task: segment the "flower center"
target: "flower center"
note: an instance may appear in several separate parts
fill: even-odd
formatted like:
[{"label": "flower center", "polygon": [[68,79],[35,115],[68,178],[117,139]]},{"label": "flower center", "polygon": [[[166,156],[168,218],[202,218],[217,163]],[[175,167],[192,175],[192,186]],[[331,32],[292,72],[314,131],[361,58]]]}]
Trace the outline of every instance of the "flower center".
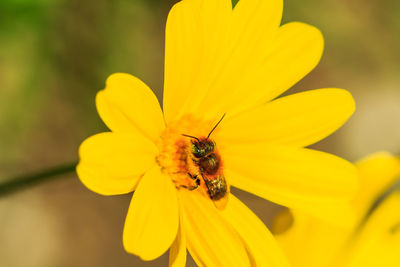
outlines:
[{"label": "flower center", "polygon": [[215,143],[212,139],[207,137],[216,122],[208,121],[203,121],[195,117],[187,115],[175,122],[169,124],[162,134],[159,143],[160,153],[156,159],[162,171],[170,176],[175,185],[178,190],[184,189],[193,191],[195,190],[206,196],[210,197],[213,200],[218,200],[224,197],[227,193],[227,186],[222,171],[222,161]]}]

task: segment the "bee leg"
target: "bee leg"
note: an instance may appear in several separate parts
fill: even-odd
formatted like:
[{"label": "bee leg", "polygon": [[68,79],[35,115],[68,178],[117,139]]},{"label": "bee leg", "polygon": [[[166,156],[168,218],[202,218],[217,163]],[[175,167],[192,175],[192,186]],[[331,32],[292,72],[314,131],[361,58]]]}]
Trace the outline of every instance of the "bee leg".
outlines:
[{"label": "bee leg", "polygon": [[197,175],[196,174],[192,175],[192,174],[188,172],[189,173],[187,173],[189,177],[193,180],[197,179]]},{"label": "bee leg", "polygon": [[187,189],[191,191],[196,189],[198,188],[200,184],[200,180],[196,180],[196,185],[192,186],[181,185],[180,187]]},{"label": "bee leg", "polygon": [[201,181],[200,180],[196,174],[192,175],[191,173],[187,173],[192,180],[195,180],[196,184],[196,185],[188,187],[184,186],[186,188],[192,191],[193,190],[197,189],[200,185]]},{"label": "bee leg", "polygon": [[200,185],[200,180],[198,177],[195,181],[196,183],[197,184],[188,188],[190,191],[197,189]]}]

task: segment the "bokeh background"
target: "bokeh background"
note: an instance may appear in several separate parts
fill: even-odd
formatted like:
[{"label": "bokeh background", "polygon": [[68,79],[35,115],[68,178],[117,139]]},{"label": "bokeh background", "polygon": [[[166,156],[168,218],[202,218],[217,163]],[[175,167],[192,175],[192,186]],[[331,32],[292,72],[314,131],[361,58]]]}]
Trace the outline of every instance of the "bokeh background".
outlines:
[{"label": "bokeh background", "polygon": [[[147,83],[161,100],[163,78],[164,30],[168,12],[175,0],[0,0],[0,183],[17,176],[77,160],[77,147],[86,137],[106,129],[96,113],[94,98],[97,91],[103,88],[106,77],[113,72],[133,73]],[[347,124],[334,134],[313,147],[339,155],[353,161],[378,149],[400,154],[400,0],[286,0],[283,21],[303,21],[319,27],[325,36],[325,51],[321,63],[314,71],[287,93],[292,93],[304,90],[328,87],[346,88],[354,95],[357,105],[357,111]],[[121,238],[124,220],[131,196],[104,197],[89,191],[81,184],[75,174],[70,174],[0,198],[0,266],[10,267],[95,266],[166,266],[168,259],[167,254],[153,262],[143,262],[123,250]],[[277,207],[252,195],[234,190],[268,225]],[[195,266],[191,259],[187,266]]]}]

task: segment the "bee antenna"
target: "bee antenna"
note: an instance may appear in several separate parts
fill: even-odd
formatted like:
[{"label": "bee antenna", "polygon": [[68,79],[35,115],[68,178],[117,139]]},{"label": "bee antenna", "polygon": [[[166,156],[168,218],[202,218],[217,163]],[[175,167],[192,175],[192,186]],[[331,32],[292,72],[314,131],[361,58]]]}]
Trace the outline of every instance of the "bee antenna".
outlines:
[{"label": "bee antenna", "polygon": [[213,128],[208,135],[207,138],[209,138],[212,132],[213,132],[223,119],[225,117],[226,113],[225,112],[221,118]]},{"label": "bee antenna", "polygon": [[183,136],[195,139],[200,143],[200,140],[196,137],[184,134],[181,135]]}]

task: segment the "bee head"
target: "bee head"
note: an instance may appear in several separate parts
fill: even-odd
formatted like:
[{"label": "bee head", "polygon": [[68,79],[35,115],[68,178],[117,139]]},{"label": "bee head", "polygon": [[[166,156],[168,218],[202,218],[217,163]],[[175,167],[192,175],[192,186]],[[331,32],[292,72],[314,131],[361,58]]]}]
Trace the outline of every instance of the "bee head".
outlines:
[{"label": "bee head", "polygon": [[191,141],[191,151],[193,155],[197,158],[201,158],[213,152],[215,148],[215,142],[207,138],[203,140],[196,139]]},{"label": "bee head", "polygon": [[191,151],[193,155],[197,158],[201,158],[213,152],[215,148],[215,142],[210,139],[209,138],[211,134],[216,128],[225,116],[225,113],[222,117],[212,129],[209,133],[207,137],[203,138],[200,139],[194,136],[183,134],[182,135],[186,137],[192,138],[191,145]]}]

